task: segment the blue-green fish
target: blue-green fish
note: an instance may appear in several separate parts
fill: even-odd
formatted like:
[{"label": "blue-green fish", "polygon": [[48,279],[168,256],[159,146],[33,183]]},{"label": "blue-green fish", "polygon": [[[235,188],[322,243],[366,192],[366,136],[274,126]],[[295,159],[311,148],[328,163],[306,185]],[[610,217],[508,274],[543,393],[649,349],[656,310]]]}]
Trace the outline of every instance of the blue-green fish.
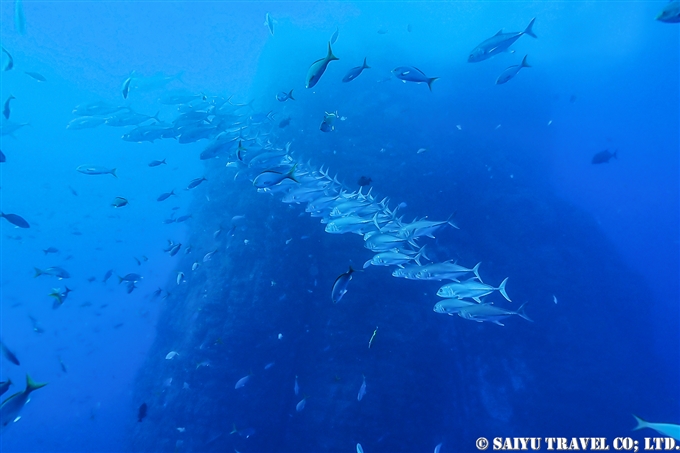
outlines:
[{"label": "blue-green fish", "polygon": [[289,99],[294,100],[295,100],[293,96],[293,89],[291,89],[289,93],[283,92],[279,92],[276,96],[277,101],[282,102],[284,102]]},{"label": "blue-green fish", "polygon": [[20,216],[15,214],[9,214],[1,212],[0,213],[0,218],[4,218],[9,222],[14,225],[20,228],[30,228],[30,226],[28,222]]},{"label": "blue-green fish", "polygon": [[347,291],[348,285],[352,278],[352,274],[356,271],[350,265],[348,271],[338,276],[335,281],[332,287],[332,291],[331,295],[333,303],[336,303],[340,301]]},{"label": "blue-green fish", "polygon": [[267,188],[276,185],[280,183],[285,179],[289,179],[295,182],[299,182],[295,178],[294,173],[296,169],[296,164],[286,173],[282,173],[274,171],[266,170],[259,174],[253,181],[253,185],[258,188]]},{"label": "blue-green fish", "polygon": [[26,378],[26,386],[25,390],[14,394],[5,400],[0,407],[0,414],[1,424],[0,431],[4,430],[12,421],[16,421],[23,407],[27,403],[32,392],[45,386],[48,383],[35,383],[27,373]]},{"label": "blue-green fish", "polygon": [[525,56],[522,61],[520,65],[514,65],[510,66],[503,71],[497,79],[496,82],[497,85],[503,84],[507,82],[516,76],[521,69],[525,67],[532,67],[526,62],[527,56]]},{"label": "blue-green fish", "polygon": [[328,44],[328,52],[326,57],[318,60],[313,63],[310,67],[307,74],[306,81],[306,88],[311,88],[315,86],[318,82],[325,71],[327,66],[329,62],[335,60],[340,60],[333,55],[330,42]]},{"label": "blue-green fish", "polygon": [[392,70],[392,73],[399,79],[405,82],[409,81],[417,83],[426,83],[431,92],[432,90],[432,83],[440,77],[435,77],[431,78],[426,75],[420,70],[415,67],[405,66],[403,67],[398,67]]},{"label": "blue-green fish", "polygon": [[342,82],[349,82],[353,80],[359,76],[362,72],[364,69],[368,69],[371,67],[367,65],[366,57],[364,60],[362,66],[355,67],[349,70],[347,74],[343,77]]},{"label": "blue-green fish", "polygon": [[666,4],[666,5],[658,15],[657,14],[656,20],[668,23],[680,23],[680,1],[675,0]]}]

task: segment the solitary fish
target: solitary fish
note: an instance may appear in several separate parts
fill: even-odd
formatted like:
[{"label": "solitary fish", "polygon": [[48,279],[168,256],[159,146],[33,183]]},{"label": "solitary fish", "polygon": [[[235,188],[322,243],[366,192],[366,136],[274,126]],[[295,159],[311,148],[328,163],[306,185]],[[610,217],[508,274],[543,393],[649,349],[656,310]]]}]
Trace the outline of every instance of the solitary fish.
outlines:
[{"label": "solitary fish", "polygon": [[267,26],[269,31],[272,36],[274,35],[274,24],[277,22],[268,14],[270,13],[266,13],[264,25]]},{"label": "solitary fish", "polygon": [[54,266],[56,267],[50,267],[43,270],[38,268],[34,268],[35,272],[34,278],[44,275],[54,276],[59,279],[70,278],[70,274],[64,269],[60,267]]},{"label": "solitary fish", "polygon": [[116,208],[123,207],[127,205],[128,205],[128,200],[122,197],[117,197],[113,200],[112,205],[112,206]]},{"label": "solitary fish", "polygon": [[33,72],[25,71],[25,74],[40,82],[46,82],[47,80],[45,77],[40,74],[36,72]]},{"label": "solitary fish", "polygon": [[8,59],[8,61],[6,65],[4,66],[2,70],[5,71],[11,70],[13,67],[13,59],[10,53],[3,47],[1,47],[2,51],[3,52],[7,55]]},{"label": "solitary fish", "polygon": [[298,381],[298,377],[296,374],[295,379],[294,388],[294,392],[296,396],[299,395],[299,388]]},{"label": "solitary fish", "polygon": [[305,408],[306,404],[306,399],[309,397],[305,396],[301,401],[297,403],[296,407],[296,411],[299,412],[300,412]]},{"label": "solitary fish", "polygon": [[522,68],[527,67],[532,67],[526,62],[527,56],[525,56],[522,61],[520,65],[514,65],[510,66],[503,71],[497,79],[496,82],[497,85],[503,84],[507,82],[511,79],[515,77]]},{"label": "solitary fish", "polygon": [[392,73],[399,79],[405,82],[409,81],[417,83],[426,83],[431,92],[432,90],[432,83],[440,77],[435,77],[431,78],[424,74],[422,71],[415,67],[403,66],[405,67],[398,67],[392,70]]},{"label": "solitary fish", "polygon": [[648,428],[652,429],[656,431],[664,436],[667,436],[679,441],[680,441],[680,425],[673,424],[655,423],[650,423],[645,421],[634,415],[632,415],[636,418],[637,426],[633,428],[634,431],[639,429]]},{"label": "solitary fish", "polygon": [[112,268],[111,270],[110,268],[105,274],[102,281],[104,283],[106,283],[108,279],[112,276],[113,272]]},{"label": "solitary fish", "polygon": [[325,112],[324,118],[320,126],[320,130],[323,132],[331,132],[335,130],[333,123],[338,117],[338,112],[330,112],[332,113]]},{"label": "solitary fish", "polygon": [[251,376],[250,374],[248,375],[243,377],[237,381],[235,385],[235,389],[238,389],[244,387],[249,380]]},{"label": "solitary fish", "polygon": [[58,253],[59,251],[57,248],[53,247],[48,247],[47,249],[43,249],[44,254],[46,255],[50,253]]},{"label": "solitary fish", "polygon": [[288,100],[288,99],[295,100],[292,94],[293,94],[293,89],[291,89],[289,93],[281,92],[280,92],[276,95],[276,99],[280,102],[284,102]]},{"label": "solitary fish", "polygon": [[336,40],[337,41],[339,33],[339,30],[336,26],[336,29],[334,33],[332,35],[330,41],[330,45],[335,44]]},{"label": "solitary fish", "polygon": [[358,393],[357,398],[358,401],[361,401],[366,394],[366,381],[365,376],[362,375],[363,379],[363,381]]},{"label": "solitary fish", "polygon": [[318,60],[313,63],[310,67],[307,74],[306,79],[306,88],[311,88],[315,86],[318,82],[325,71],[327,66],[329,62],[335,60],[340,60],[333,55],[330,42],[328,44],[328,52],[326,57]]},{"label": "solitary fish", "polygon": [[139,408],[138,411],[138,422],[142,422],[142,420],[146,417],[147,413],[148,407],[146,403],[142,403]]},{"label": "solitary fish", "polygon": [[529,24],[523,32],[503,33],[501,29],[497,34],[490,38],[485,40],[472,50],[468,58],[468,62],[478,62],[490,58],[503,52],[509,51],[509,47],[521,37],[525,34],[537,38],[537,36],[533,33],[532,28],[536,18],[532,18]]},{"label": "solitary fish", "polygon": [[286,173],[281,173],[273,171],[266,170],[259,174],[253,181],[253,185],[258,188],[267,188],[276,185],[280,183],[285,179],[289,179],[295,182],[299,182],[295,178],[294,173],[296,169],[296,164]]},{"label": "solitary fish", "polygon": [[371,67],[367,65],[366,58],[364,58],[364,62],[363,62],[362,66],[355,67],[349,70],[347,74],[343,77],[342,82],[349,82],[353,80],[359,76],[362,72],[364,69],[368,69]]},{"label": "solitary fish", "polygon": [[188,190],[192,189],[196,187],[204,181],[206,181],[208,180],[204,177],[200,177],[202,178],[198,178],[191,180],[186,189]]},{"label": "solitary fish", "polygon": [[5,119],[9,119],[10,115],[10,101],[14,99],[17,99],[12,95],[10,95],[5,102],[3,108],[3,112],[2,112]]},{"label": "solitary fish", "polygon": [[0,349],[1,349],[4,356],[12,363],[20,367],[20,363],[18,359],[14,353],[8,349],[4,343],[5,342],[0,342]]},{"label": "solitary fish", "polygon": [[14,421],[18,418],[21,411],[25,404],[27,403],[32,392],[45,386],[48,383],[35,383],[27,373],[26,378],[26,386],[25,390],[14,394],[5,400],[0,407],[0,414],[1,424],[0,431],[1,431],[8,426],[10,422]]},{"label": "solitary fish", "polygon": [[170,197],[172,195],[177,195],[174,193],[174,189],[170,191],[172,192],[161,194],[156,200],[160,202],[163,201]]},{"label": "solitary fish", "polygon": [[166,159],[164,159],[160,161],[156,160],[153,161],[148,164],[149,167],[155,167],[163,164],[167,164],[166,161]]},{"label": "solitary fish", "polygon": [[359,443],[357,443],[356,446],[356,453],[364,453],[364,451],[362,445]]},{"label": "solitary fish", "polygon": [[7,381],[0,382],[0,395],[1,395],[7,392],[12,383],[11,379],[10,380],[9,377]]},{"label": "solitary fish", "polygon": [[592,159],[592,164],[595,164],[608,163],[609,161],[612,157],[617,158],[617,150],[612,153],[611,154],[608,150],[604,150],[594,155]]},{"label": "solitary fish", "polygon": [[338,276],[335,281],[332,287],[332,294],[331,292],[332,301],[335,303],[339,302],[347,291],[348,285],[352,278],[352,273],[356,271],[350,265],[348,271]]},{"label": "solitary fish", "polygon": [[370,177],[362,176],[361,176],[358,181],[358,185],[362,187],[370,185],[372,183],[372,179]]},{"label": "solitary fish", "polygon": [[122,95],[124,99],[127,99],[129,93],[130,85],[132,78],[133,77],[128,77],[123,83],[121,91]]},{"label": "solitary fish", "polygon": [[25,34],[26,30],[26,21],[24,12],[23,7],[23,0],[15,0],[14,22],[16,31],[21,35]]},{"label": "solitary fish", "polygon": [[4,218],[10,223],[20,228],[30,228],[30,226],[27,221],[20,216],[15,214],[8,214],[1,212],[0,213],[0,218]]},{"label": "solitary fish", "polygon": [[81,173],[88,175],[101,175],[110,174],[117,178],[116,172],[116,168],[111,169],[101,166],[82,165],[78,167],[77,166],[76,170]]},{"label": "solitary fish", "polygon": [[668,23],[676,23],[680,22],[680,1],[675,0],[667,3],[660,13],[657,15],[656,20]]}]

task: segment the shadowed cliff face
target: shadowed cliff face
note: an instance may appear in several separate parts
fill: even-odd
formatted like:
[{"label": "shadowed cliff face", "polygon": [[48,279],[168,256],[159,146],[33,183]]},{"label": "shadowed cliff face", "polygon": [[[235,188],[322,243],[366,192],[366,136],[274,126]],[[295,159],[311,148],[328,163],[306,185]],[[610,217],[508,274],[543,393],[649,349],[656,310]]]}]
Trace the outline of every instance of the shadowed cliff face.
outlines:
[{"label": "shadowed cliff face", "polygon": [[[440,258],[459,257],[465,266],[482,259],[481,276],[492,285],[509,276],[508,291],[515,309],[525,302],[533,324],[515,316],[502,326],[476,323],[432,312],[438,282],[414,282],[391,277],[391,268],[370,268],[355,275],[341,303],[331,303],[330,286],[351,260],[357,268],[371,256],[357,235],[330,235],[298,205],[284,205],[277,196],[258,194],[249,182],[234,182],[231,172],[216,164],[207,177],[213,183],[197,196],[190,254],[182,256],[182,270],[199,261],[196,271],[186,271],[186,284],[169,281],[156,341],[140,374],[131,407],[131,449],[137,451],[352,451],[358,441],[366,451],[427,451],[441,441],[451,451],[471,451],[478,436],[531,435],[547,436],[630,435],[630,415],[650,399],[668,398],[663,382],[651,389],[649,372],[656,358],[650,353],[647,312],[639,304],[650,304],[639,278],[626,269],[592,220],[542,189],[496,182],[486,191],[476,191],[473,204],[465,206],[460,230],[442,232],[432,250]],[[470,156],[455,199],[466,199],[466,182],[479,181],[486,170]],[[133,423],[136,406],[146,401],[149,415],[142,423]],[[356,399],[364,374],[368,391],[360,403]],[[245,214],[247,218],[231,231],[231,217]],[[252,374],[242,388],[234,389],[237,380]],[[170,350],[180,353],[173,360],[164,359]],[[306,396],[305,408],[298,412],[295,406]],[[377,325],[378,331],[370,349],[367,344]],[[204,254],[215,250],[211,260],[203,263]],[[296,375],[301,392],[293,393]]]}]

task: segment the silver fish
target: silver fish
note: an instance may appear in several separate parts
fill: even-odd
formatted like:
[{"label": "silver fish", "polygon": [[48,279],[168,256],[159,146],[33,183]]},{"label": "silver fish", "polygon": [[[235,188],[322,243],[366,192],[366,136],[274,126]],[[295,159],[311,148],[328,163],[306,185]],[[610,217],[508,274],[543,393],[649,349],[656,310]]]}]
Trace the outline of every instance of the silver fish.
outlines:
[{"label": "silver fish", "polygon": [[357,396],[357,400],[360,401],[361,401],[366,394],[366,381],[365,376],[362,375],[363,379],[362,385],[361,385]]},{"label": "silver fish", "polygon": [[86,165],[82,165],[78,167],[77,166],[76,170],[81,173],[88,175],[101,175],[110,174],[117,178],[116,172],[116,168],[111,169],[101,166]]},{"label": "silver fish", "polygon": [[510,46],[525,34],[537,38],[532,29],[535,19],[536,18],[532,18],[529,24],[523,32],[503,33],[501,29],[497,34],[490,38],[485,40],[472,50],[468,58],[468,62],[479,62],[504,52],[508,51]]}]

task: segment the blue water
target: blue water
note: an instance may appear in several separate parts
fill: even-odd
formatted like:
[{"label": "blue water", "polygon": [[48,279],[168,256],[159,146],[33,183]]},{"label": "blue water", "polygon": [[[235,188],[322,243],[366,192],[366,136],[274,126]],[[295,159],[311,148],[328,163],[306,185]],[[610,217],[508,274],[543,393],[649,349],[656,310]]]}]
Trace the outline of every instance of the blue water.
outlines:
[{"label": "blue water", "polygon": [[[26,2],[26,34],[16,32],[13,1],[0,4],[0,39],[14,59],[14,68],[0,73],[0,101],[12,94],[11,121],[31,124],[0,140],[7,161],[0,164],[1,212],[19,214],[32,225],[20,230],[1,218],[1,339],[22,364],[0,359],[0,379],[15,382],[3,398],[23,389],[25,374],[46,385],[0,435],[1,451],[353,451],[360,442],[366,452],[413,451],[472,451],[479,436],[652,436],[651,430],[633,432],[633,413],[651,422],[680,423],[679,103],[679,26],[653,20],[664,2],[311,3]],[[507,276],[512,309],[525,302],[533,324],[514,316],[499,326],[433,313],[438,282],[411,282],[389,276],[393,268],[371,267],[356,275],[340,305],[330,302],[330,286],[351,261],[358,268],[372,256],[356,234],[331,235],[299,205],[286,205],[225,169],[226,158],[199,160],[208,140],[183,145],[170,138],[142,144],[120,140],[127,128],[66,129],[75,106],[101,100],[173,121],[178,107],[159,104],[158,99],[169,92],[228,98],[253,105],[239,110],[243,120],[256,113],[274,113],[267,139],[280,148],[290,141],[295,159],[329,169],[351,191],[360,176],[370,176],[377,198],[389,197],[392,208],[403,201],[404,220],[453,218],[461,230],[443,229],[429,243],[429,258],[480,266],[485,282],[496,285]],[[534,16],[537,39],[522,35],[509,52],[478,63],[466,62],[471,49],[500,30],[520,32]],[[186,320],[193,330],[177,330],[199,291],[220,287],[226,293],[209,293],[211,322]],[[315,88],[303,87],[308,67],[323,55],[337,26],[333,60]],[[121,98],[121,85],[132,73],[178,77]],[[389,71],[409,64],[438,79],[431,85],[400,82]],[[501,72],[527,55],[530,66],[504,85],[494,84]],[[74,170],[83,163],[117,169],[118,177],[85,175]],[[67,268],[71,278],[34,277],[33,268]],[[192,255],[167,256],[167,239],[194,247]],[[340,79],[366,57],[370,68],[349,84]],[[116,278],[129,272],[144,276],[131,294]],[[342,116],[328,134],[318,129],[326,111]],[[73,289],[62,306],[53,310],[52,288]],[[191,264],[215,247],[219,252],[192,277]],[[608,164],[591,165],[592,156],[605,149],[618,153]],[[175,369],[164,361],[170,343],[181,353]],[[262,23],[267,12],[277,21],[273,37]],[[275,94],[292,89],[296,101],[276,102]],[[192,191],[183,190],[190,181],[203,175],[209,179]],[[138,406],[149,404],[148,418],[137,423]],[[366,398],[355,401],[364,374],[367,380]],[[164,219],[193,214],[188,222],[164,224]],[[242,226],[228,232],[234,215],[246,216]],[[254,375],[242,390],[232,386],[251,371]],[[130,202],[118,210],[110,204],[119,195]],[[158,203],[157,196],[174,189],[179,195]],[[294,409],[304,394],[310,397],[303,412]],[[379,329],[372,349],[365,347],[377,324]],[[299,375],[301,395],[293,395],[294,375]],[[255,434],[229,434],[234,424]],[[150,168],[147,163],[166,158],[167,165]],[[257,285],[241,286],[252,271]],[[25,71],[43,74],[45,83],[29,77]],[[191,387],[179,405],[183,381]],[[178,270],[187,275],[186,283],[176,284]],[[108,269],[116,271],[107,283],[101,282]],[[29,316],[38,320],[42,332],[36,332]],[[170,297],[153,297],[157,287]]]}]

